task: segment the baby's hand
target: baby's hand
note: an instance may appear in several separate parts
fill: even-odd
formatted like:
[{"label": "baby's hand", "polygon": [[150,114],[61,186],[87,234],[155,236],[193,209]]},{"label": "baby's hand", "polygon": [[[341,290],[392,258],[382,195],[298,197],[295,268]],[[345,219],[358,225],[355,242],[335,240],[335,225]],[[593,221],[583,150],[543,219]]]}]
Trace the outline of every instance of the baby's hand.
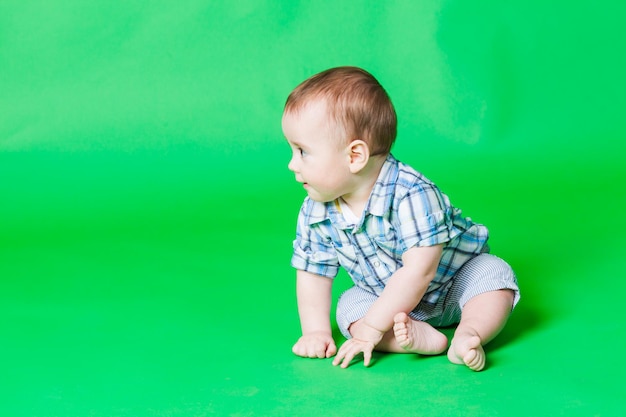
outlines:
[{"label": "baby's hand", "polygon": [[366,367],[370,365],[372,357],[372,353],[375,347],[373,342],[353,338],[346,341],[341,347],[337,356],[333,361],[333,365],[336,366],[341,364],[341,368],[345,368],[349,366],[350,362],[359,354],[363,352],[364,364]]},{"label": "baby's hand", "polygon": [[301,336],[292,349],[293,353],[301,357],[316,358],[328,358],[333,356],[336,354],[337,350],[336,346],[331,334],[324,332],[316,332]]},{"label": "baby's hand", "polygon": [[363,319],[350,326],[350,332],[353,337],[345,342],[341,347],[336,357],[333,361],[333,365],[337,366],[341,364],[342,369],[348,367],[351,361],[362,352],[365,366],[369,366],[372,358],[372,353],[376,345],[382,340],[384,333],[366,324]]}]

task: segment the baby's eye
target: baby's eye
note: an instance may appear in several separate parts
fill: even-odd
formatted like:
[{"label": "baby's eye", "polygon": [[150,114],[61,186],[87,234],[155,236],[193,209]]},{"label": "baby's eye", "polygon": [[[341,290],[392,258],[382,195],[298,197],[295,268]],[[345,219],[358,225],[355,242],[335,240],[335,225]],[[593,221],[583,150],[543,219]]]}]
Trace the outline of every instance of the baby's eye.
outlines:
[{"label": "baby's eye", "polygon": [[301,156],[305,156],[306,154],[306,150],[305,152],[302,148],[298,148],[298,150]]}]

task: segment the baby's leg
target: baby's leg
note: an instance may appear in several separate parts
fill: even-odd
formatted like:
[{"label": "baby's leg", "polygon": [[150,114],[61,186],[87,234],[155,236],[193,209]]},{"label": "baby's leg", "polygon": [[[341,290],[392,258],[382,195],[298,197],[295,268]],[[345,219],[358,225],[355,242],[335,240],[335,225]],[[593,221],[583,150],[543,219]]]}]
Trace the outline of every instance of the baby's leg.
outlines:
[{"label": "baby's leg", "polygon": [[[436,355],[444,352],[448,346],[448,342],[446,336],[425,322],[412,320],[404,313],[399,313],[394,318],[394,328],[386,333],[376,347],[375,350],[383,352],[402,353],[414,353],[428,355]],[[349,329],[350,333],[358,334],[358,328],[363,320],[359,320],[351,325]]]},{"label": "baby's leg", "polygon": [[[408,319],[405,314],[406,320],[398,320],[398,314],[396,317],[394,327],[385,334],[375,349],[384,352],[405,353],[438,354],[444,352],[447,347],[447,337],[425,322],[419,322]],[[356,286],[349,289],[341,295],[336,310],[339,329],[346,338],[351,338],[353,334],[358,334],[361,323],[368,310],[378,297]],[[402,343],[398,343],[396,333],[402,333]]]},{"label": "baby's leg", "polygon": [[448,352],[448,357],[451,362],[459,364],[464,364],[474,371],[481,371],[485,365],[485,353],[482,347],[493,339],[503,328],[512,310],[515,294],[512,290],[505,289],[503,290],[491,291],[480,294],[470,299],[463,308],[460,322],[456,330]]},{"label": "baby's leg", "polygon": [[399,313],[394,317],[394,321],[393,334],[394,332],[393,342],[405,352],[432,355],[441,354],[448,346],[448,341],[446,336],[426,322],[411,319],[406,313]]}]

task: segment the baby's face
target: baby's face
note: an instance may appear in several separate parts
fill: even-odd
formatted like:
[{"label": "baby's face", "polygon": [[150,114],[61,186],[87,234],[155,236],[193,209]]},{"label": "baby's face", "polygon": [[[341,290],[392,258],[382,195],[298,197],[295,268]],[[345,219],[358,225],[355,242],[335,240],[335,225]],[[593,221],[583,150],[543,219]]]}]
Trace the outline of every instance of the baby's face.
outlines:
[{"label": "baby's face", "polygon": [[310,103],[295,113],[287,113],[283,115],[282,125],[284,134],[292,150],[292,157],[288,165],[289,169],[295,173],[296,181],[302,183],[310,198],[316,201],[325,202],[332,201],[344,195],[349,189],[351,178],[349,167],[350,158],[347,146],[341,145],[341,139],[337,137],[337,130],[327,116],[326,104],[319,99]]}]

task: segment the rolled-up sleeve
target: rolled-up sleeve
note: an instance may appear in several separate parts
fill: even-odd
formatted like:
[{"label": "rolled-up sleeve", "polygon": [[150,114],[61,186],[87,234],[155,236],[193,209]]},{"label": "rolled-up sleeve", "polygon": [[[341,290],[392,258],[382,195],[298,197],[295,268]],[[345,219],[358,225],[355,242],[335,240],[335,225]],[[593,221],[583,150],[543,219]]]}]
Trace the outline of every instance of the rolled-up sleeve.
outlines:
[{"label": "rolled-up sleeve", "polygon": [[305,211],[301,208],[298,218],[296,234],[296,238],[293,243],[293,253],[291,261],[291,266],[297,269],[309,272],[318,275],[330,278],[334,278],[337,274],[339,269],[339,261],[336,251],[328,239],[325,238],[321,232],[322,225],[319,224],[309,225]]}]

